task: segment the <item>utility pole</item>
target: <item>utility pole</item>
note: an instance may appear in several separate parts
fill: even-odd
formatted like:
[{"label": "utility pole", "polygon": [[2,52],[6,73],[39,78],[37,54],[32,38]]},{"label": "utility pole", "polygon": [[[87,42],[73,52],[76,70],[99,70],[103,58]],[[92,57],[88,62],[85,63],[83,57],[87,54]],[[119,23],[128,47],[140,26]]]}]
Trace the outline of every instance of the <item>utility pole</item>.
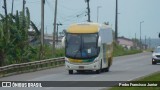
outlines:
[{"label": "utility pole", "polygon": [[23,26],[22,26],[24,29],[25,25],[25,6],[26,2],[27,1],[23,0],[23,9],[22,7],[23,15]]},{"label": "utility pole", "polygon": [[136,33],[135,32],[135,41],[137,37]]},{"label": "utility pole", "polygon": [[57,44],[58,42],[58,27],[63,25],[61,23],[57,23],[57,34],[56,32],[57,36]]},{"label": "utility pole", "polygon": [[41,0],[41,42],[40,53],[40,57],[39,55],[40,59],[43,59],[43,53],[44,39],[44,6],[45,0]]},{"label": "utility pole", "polygon": [[145,36],[145,50],[146,48],[146,34]]},{"label": "utility pole", "polygon": [[23,11],[25,8],[26,1],[24,0],[23,0]]},{"label": "utility pole", "polygon": [[14,0],[12,0],[12,6],[11,13],[13,16],[13,12]]},{"label": "utility pole", "polygon": [[141,21],[140,24],[140,48],[142,51],[142,46],[141,35],[141,24],[145,22],[143,21]]},{"label": "utility pole", "polygon": [[101,8],[101,6],[97,6],[97,22],[98,24],[99,16],[99,8]]},{"label": "utility pole", "polygon": [[55,7],[54,20],[54,25],[53,38],[53,56],[55,52],[55,42],[56,30],[56,25],[57,13],[57,4],[58,4],[57,0],[55,0]]},{"label": "utility pole", "polygon": [[23,0],[23,14],[25,17],[25,6],[26,2],[27,1]]},{"label": "utility pole", "polygon": [[7,34],[8,38],[9,36],[8,37],[9,33],[8,26],[8,18],[7,11],[7,7],[6,0],[4,0],[4,6],[3,7],[5,11],[5,15],[6,19],[5,20],[6,23],[5,28],[7,30],[8,34],[8,36]]},{"label": "utility pole", "polygon": [[151,48],[151,38],[149,36],[149,48]]},{"label": "utility pole", "polygon": [[116,12],[115,19],[115,39],[117,43],[118,35],[118,0],[116,0],[116,10],[115,14]]},{"label": "utility pole", "polygon": [[88,19],[88,20],[86,21],[91,22],[90,17],[90,3],[89,5],[90,0],[85,0],[86,3],[87,1],[87,7],[88,13],[87,11]]},{"label": "utility pole", "polygon": [[3,7],[5,11],[5,15],[7,18],[7,7],[6,0],[4,0],[4,6]]},{"label": "utility pole", "polygon": [[137,47],[136,36],[136,32],[135,34],[135,41],[134,39],[135,43],[135,49]]}]

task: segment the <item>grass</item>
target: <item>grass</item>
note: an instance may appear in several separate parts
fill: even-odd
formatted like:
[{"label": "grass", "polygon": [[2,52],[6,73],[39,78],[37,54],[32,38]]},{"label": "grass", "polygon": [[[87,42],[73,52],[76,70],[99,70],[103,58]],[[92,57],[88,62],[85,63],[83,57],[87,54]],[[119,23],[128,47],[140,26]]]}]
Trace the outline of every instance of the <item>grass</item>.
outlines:
[{"label": "grass", "polygon": [[[56,48],[54,53],[53,55],[53,50],[52,46],[46,45],[42,48],[44,48],[44,52],[43,61],[45,59],[56,58],[60,57],[64,57],[65,53],[64,52],[64,48]],[[37,53],[36,54],[36,55],[29,59],[31,60],[29,62],[35,61],[39,61],[39,53],[40,52],[39,47],[36,47],[36,49],[37,51],[35,52],[39,52]]]},{"label": "grass", "polygon": [[133,49],[128,50],[119,45],[114,44],[113,56],[115,57],[116,56],[131,55],[132,54],[141,53],[142,51],[141,50]]},{"label": "grass", "polygon": [[23,54],[25,55],[25,54],[29,56],[26,56],[17,55],[17,58],[13,57],[13,55],[8,54],[5,58],[3,66],[14,64],[18,64],[23,63],[36,61],[48,59],[53,58],[64,57],[64,48],[56,48],[54,53],[53,55],[53,51],[52,46],[48,45],[44,45],[43,50],[43,58],[41,54],[41,57],[40,54],[41,50],[40,52],[40,46],[37,45],[33,46],[31,51],[33,52],[29,52],[26,54],[27,53]]},{"label": "grass", "polygon": [[146,77],[139,79],[142,81],[160,81],[160,72],[157,73]]},{"label": "grass", "polygon": [[54,58],[60,57],[64,57],[65,53],[64,55],[64,48],[58,49],[56,49],[54,54],[53,56],[53,52],[52,47],[46,47],[45,50],[45,56],[44,54],[45,58],[45,59]]},{"label": "grass", "polygon": [[[114,88],[110,88],[109,90],[160,90],[160,87],[112,87]],[[142,78],[135,81],[160,81],[160,72],[153,74]]]}]

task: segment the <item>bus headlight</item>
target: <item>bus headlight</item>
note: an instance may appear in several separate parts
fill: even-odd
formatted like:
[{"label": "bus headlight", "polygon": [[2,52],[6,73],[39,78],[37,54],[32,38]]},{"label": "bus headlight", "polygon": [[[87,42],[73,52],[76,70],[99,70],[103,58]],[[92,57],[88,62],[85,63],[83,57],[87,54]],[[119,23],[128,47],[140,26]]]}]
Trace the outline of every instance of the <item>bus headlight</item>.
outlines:
[{"label": "bus headlight", "polygon": [[98,58],[95,58],[94,63],[98,62]]}]

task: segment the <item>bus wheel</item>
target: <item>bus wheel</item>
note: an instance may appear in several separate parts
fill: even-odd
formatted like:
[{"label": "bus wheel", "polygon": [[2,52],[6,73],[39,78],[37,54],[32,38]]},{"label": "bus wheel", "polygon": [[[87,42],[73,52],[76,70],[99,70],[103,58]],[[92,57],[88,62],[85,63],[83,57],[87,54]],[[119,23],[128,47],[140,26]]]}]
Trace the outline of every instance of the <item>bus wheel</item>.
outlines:
[{"label": "bus wheel", "polygon": [[96,74],[99,74],[102,70],[102,61],[101,59],[100,69],[98,70],[96,70]]},{"label": "bus wheel", "polygon": [[108,67],[104,69],[105,72],[109,72],[109,67]]},{"label": "bus wheel", "polygon": [[100,70],[96,70],[96,74],[100,74]]},{"label": "bus wheel", "polygon": [[69,72],[68,70],[69,74],[73,74],[73,70],[69,70]]},{"label": "bus wheel", "polygon": [[104,69],[105,72],[109,72],[109,69],[111,65],[110,60],[111,62],[111,57],[108,62],[108,67]]}]

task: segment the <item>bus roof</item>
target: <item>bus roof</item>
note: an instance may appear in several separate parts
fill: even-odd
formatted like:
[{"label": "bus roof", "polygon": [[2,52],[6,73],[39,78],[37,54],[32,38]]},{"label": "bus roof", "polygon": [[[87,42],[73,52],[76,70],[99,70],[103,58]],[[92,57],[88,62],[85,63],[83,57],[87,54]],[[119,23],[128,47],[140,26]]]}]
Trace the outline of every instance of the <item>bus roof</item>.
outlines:
[{"label": "bus roof", "polygon": [[99,30],[99,26],[101,26],[97,23],[83,23],[79,24],[73,24],[68,28],[67,32],[70,33],[97,33]]}]

